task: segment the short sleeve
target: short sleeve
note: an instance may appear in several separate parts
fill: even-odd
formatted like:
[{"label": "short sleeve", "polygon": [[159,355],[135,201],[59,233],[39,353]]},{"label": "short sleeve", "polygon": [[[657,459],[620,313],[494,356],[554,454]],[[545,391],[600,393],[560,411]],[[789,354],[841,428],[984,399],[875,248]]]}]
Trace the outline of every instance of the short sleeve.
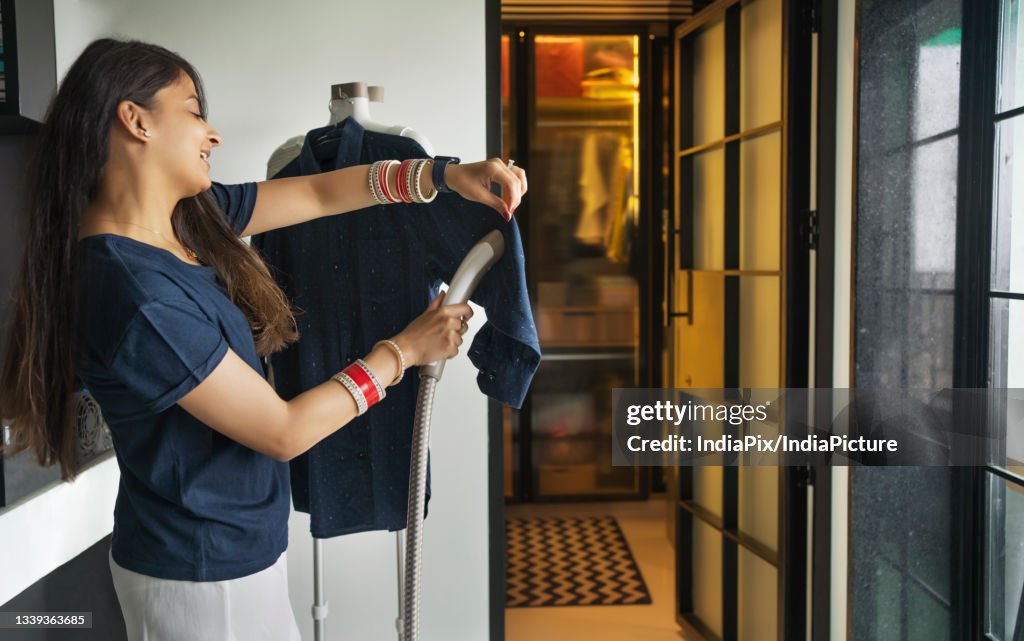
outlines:
[{"label": "short sleeve", "polygon": [[200,384],[220,362],[228,349],[228,344],[217,326],[209,320],[195,304],[188,300],[149,301],[140,307],[129,323],[112,356],[110,366],[112,374],[154,413],[162,412]]},{"label": "short sleeve", "polygon": [[215,199],[225,215],[226,219],[236,234],[241,234],[251,219],[257,196],[257,184],[253,182],[234,184],[225,184],[213,182],[209,191]]}]

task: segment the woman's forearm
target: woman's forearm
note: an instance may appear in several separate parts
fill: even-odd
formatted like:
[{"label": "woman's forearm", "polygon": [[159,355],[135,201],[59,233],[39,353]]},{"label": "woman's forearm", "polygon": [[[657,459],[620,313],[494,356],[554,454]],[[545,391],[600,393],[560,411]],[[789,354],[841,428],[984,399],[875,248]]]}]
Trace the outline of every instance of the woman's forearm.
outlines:
[{"label": "woman's forearm", "polygon": [[[357,416],[357,406],[352,396],[344,386],[334,380],[327,381],[287,401],[287,414],[281,448],[284,460],[289,460],[307,451],[323,439],[347,424]],[[398,376],[399,364],[394,352],[383,346],[377,346],[363,360],[381,383],[385,387]],[[370,412],[376,411],[371,407]]]},{"label": "woman's forearm", "polygon": [[[369,165],[360,166],[331,171],[311,176],[320,206],[321,215],[350,211],[377,204],[369,190]],[[434,190],[432,178],[433,161],[429,161],[420,174],[424,192],[428,194]],[[389,192],[393,194],[397,193],[397,171],[391,171],[388,175]],[[358,169],[358,172],[349,172],[348,169]]]},{"label": "woman's forearm", "polygon": [[[378,204],[371,193],[369,183],[369,165],[358,165],[305,176],[296,176],[258,182],[256,201],[251,219],[240,235],[244,237],[298,224],[314,219],[354,211]],[[433,160],[425,165],[421,178],[424,191],[429,193],[435,190],[431,176]],[[390,193],[396,193],[395,185],[397,172],[391,171],[389,177]]]}]

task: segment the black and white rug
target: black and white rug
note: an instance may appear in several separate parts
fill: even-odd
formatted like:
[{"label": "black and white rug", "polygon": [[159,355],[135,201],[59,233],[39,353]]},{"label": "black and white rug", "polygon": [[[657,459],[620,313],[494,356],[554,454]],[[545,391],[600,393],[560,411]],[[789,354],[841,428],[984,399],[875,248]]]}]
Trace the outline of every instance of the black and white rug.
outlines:
[{"label": "black and white rug", "polygon": [[516,518],[506,520],[506,607],[589,605],[620,605],[651,604],[650,593],[614,516],[579,518]]}]

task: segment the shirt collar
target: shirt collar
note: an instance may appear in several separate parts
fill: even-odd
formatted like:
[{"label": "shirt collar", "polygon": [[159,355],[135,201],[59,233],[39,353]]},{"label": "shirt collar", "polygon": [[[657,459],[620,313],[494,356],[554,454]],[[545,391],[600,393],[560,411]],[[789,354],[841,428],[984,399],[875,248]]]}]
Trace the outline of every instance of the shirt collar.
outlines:
[{"label": "shirt collar", "polygon": [[314,129],[307,132],[299,157],[301,175],[319,173],[322,169],[313,152],[313,145],[322,138],[326,140],[340,139],[337,144],[333,166],[327,169],[332,169],[359,164],[361,160],[363,135],[365,130],[363,126],[353,118],[348,117],[338,123]]}]

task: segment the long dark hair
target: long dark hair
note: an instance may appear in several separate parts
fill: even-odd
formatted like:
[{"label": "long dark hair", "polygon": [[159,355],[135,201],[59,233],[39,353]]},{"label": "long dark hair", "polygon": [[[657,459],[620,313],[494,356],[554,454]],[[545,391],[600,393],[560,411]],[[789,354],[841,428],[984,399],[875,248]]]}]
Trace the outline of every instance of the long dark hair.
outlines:
[{"label": "long dark hair", "polygon": [[[41,466],[60,464],[63,479],[75,478],[75,427],[72,423],[75,376],[74,306],[77,227],[82,214],[97,195],[108,154],[108,141],[119,101],[128,100],[151,109],[155,92],[178,81],[184,71],[194,82],[203,117],[208,111],[200,77],[190,64],[172,51],[145,42],[99,39],[87,46],[65,75],[38,132],[29,165],[24,249],[14,295],[14,313],[0,380],[0,418],[11,421],[12,441],[4,450],[7,456],[31,448]],[[182,244],[193,249],[216,273],[231,299],[248,318],[259,355],[267,355],[298,339],[293,310],[259,255],[232,231],[209,192],[180,200],[172,215],[172,226]]]}]

